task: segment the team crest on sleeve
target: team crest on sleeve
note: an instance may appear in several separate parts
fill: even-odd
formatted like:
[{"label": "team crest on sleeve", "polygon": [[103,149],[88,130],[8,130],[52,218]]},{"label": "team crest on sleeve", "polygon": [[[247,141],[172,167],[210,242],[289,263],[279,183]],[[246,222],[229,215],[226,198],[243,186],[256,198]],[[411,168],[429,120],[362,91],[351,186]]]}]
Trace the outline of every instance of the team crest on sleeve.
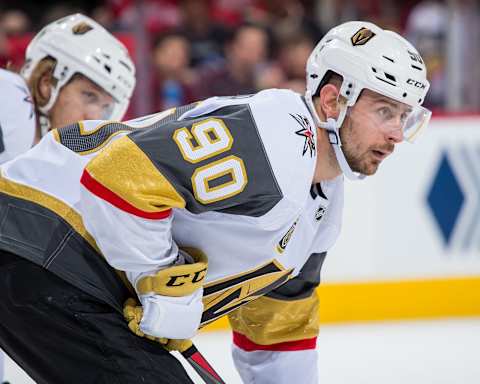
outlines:
[{"label": "team crest on sleeve", "polygon": [[303,157],[308,151],[312,158],[315,153],[316,149],[315,138],[314,133],[309,121],[305,116],[298,114],[290,114],[301,127],[301,128],[294,133],[305,138],[302,155]]},{"label": "team crest on sleeve", "polygon": [[363,27],[355,33],[351,38],[352,45],[355,46],[362,45],[366,44],[369,40],[375,36],[376,34],[369,29],[364,27]]}]

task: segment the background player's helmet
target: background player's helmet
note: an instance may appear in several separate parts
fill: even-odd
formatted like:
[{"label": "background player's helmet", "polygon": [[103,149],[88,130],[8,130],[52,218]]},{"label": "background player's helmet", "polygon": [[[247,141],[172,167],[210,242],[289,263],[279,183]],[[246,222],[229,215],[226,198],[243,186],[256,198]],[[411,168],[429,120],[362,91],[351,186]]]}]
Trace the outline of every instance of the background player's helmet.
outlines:
[{"label": "background player's helmet", "polygon": [[82,74],[102,88],[114,98],[115,104],[109,116],[105,116],[105,119],[120,120],[126,112],[135,84],[135,67],[124,45],[120,42],[103,27],[93,20],[81,14],[74,14],[49,24],[40,31],[29,44],[26,51],[26,62],[22,70],[22,74],[27,80],[39,62],[49,56],[57,61],[53,73],[56,83],[52,88],[52,94],[47,104],[39,109],[46,114],[54,104],[60,90],[71,78],[76,73]]},{"label": "background player's helmet", "polygon": [[[412,107],[412,112],[406,122],[403,131],[405,140],[412,142],[417,136],[421,129],[427,125],[432,113],[421,106],[430,87],[426,77],[426,67],[421,57],[415,48],[406,40],[395,32],[384,30],[369,22],[351,21],[340,25],[331,29],[316,46],[308,59],[306,69],[307,75],[306,100],[312,106],[312,99],[326,74],[331,70],[344,78],[339,92],[346,100],[346,107],[342,110],[338,119],[330,122],[321,122],[313,107],[311,108],[319,126],[334,131],[330,141],[339,140],[338,130],[341,126],[345,117],[347,107],[354,105],[363,89],[371,90]],[[346,175],[351,178],[357,178],[350,169],[340,149],[338,156],[342,157],[339,162]],[[335,152],[341,148],[341,145],[334,145]],[[345,164],[349,169],[344,170]]]}]

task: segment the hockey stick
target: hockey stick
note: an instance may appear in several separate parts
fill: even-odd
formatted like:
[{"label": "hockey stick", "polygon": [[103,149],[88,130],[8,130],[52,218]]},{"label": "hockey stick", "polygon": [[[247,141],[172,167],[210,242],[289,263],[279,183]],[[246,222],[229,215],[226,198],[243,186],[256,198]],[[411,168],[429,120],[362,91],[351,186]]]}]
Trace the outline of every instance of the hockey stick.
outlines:
[{"label": "hockey stick", "polygon": [[[149,339],[161,344],[169,351],[179,351],[206,384],[226,384],[217,372],[213,368],[190,340],[172,340],[150,336]],[[142,307],[138,307],[138,303],[134,298],[130,298],[124,303],[123,316],[129,324],[128,326],[131,330],[136,329],[138,330],[141,317],[142,317]],[[170,341],[177,342],[175,347],[166,348],[166,344]],[[191,345],[186,349],[182,349],[186,347],[179,347],[178,341],[181,345],[187,342]],[[135,331],[133,332],[141,337],[146,335],[142,332],[140,334]]]},{"label": "hockey stick", "polygon": [[204,357],[197,349],[193,344],[189,348],[181,353],[183,357],[187,360],[192,367],[203,380],[207,384],[226,384],[216,371],[213,368]]}]

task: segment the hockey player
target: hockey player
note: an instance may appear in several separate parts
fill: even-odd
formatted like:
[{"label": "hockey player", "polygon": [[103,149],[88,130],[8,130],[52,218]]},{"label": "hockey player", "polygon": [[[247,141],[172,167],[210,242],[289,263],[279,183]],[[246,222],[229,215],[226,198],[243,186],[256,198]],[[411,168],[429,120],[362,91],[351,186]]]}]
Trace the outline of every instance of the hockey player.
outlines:
[{"label": "hockey player", "polygon": [[[381,163],[403,139],[411,141],[428,122],[431,113],[421,106],[429,86],[423,61],[413,46],[396,33],[385,31],[368,22],[349,22],[332,29],[318,44],[307,62],[307,89],[305,97],[290,91],[273,89],[242,97],[218,97],[122,124],[108,121],[78,123],[49,133],[38,146],[3,167],[0,182],[1,241],[0,272],[0,342],[37,382],[101,382],[192,383],[181,366],[157,342],[170,346],[172,339],[190,339],[200,327],[228,313],[234,333],[233,357],[244,383],[317,383],[318,301],[315,292],[322,262],[340,232],[343,197],[343,175],[355,179],[374,174]],[[126,301],[130,297],[137,297],[139,305]]]},{"label": "hockey player", "polygon": [[121,120],[126,110],[135,84],[135,67],[125,47],[112,35],[92,19],[80,14],[75,14],[53,22],[44,27],[33,39],[26,50],[25,64],[20,75],[0,68],[0,125],[1,129],[0,148],[0,164],[29,149],[35,141],[39,140],[41,134],[54,127],[61,127],[80,120],[93,119],[104,119]]},{"label": "hockey player", "polygon": [[[26,62],[21,75],[0,68],[0,164],[5,162],[26,151],[40,138],[41,134],[54,127],[60,127],[79,120],[92,119],[121,119],[126,111],[135,82],[135,69],[125,47],[107,31],[93,20],[81,14],[77,14],[63,18],[48,25],[37,34],[29,45],[26,52]],[[0,351],[0,383],[2,382],[3,355]]]}]

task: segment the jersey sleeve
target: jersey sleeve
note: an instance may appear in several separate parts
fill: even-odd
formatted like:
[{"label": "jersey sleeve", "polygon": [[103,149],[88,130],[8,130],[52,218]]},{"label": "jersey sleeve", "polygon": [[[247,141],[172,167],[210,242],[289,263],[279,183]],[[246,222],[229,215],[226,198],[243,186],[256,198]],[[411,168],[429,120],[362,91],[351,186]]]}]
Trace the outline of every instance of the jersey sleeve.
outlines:
[{"label": "jersey sleeve", "polygon": [[172,240],[171,229],[175,209],[184,209],[194,214],[212,211],[255,217],[261,216],[270,210],[282,197],[261,142],[248,105],[241,104],[221,107],[207,113],[179,119],[187,110],[177,111],[146,128],[137,130],[105,147],[85,167],[81,180],[82,187],[81,198],[82,212],[86,226],[111,264],[118,269],[130,271],[147,271],[175,260],[176,246]]},{"label": "jersey sleeve", "polygon": [[34,138],[36,126],[36,119],[32,99],[26,84],[20,76],[14,73],[0,69],[0,164],[12,159],[18,155],[26,151],[32,146]]},{"label": "jersey sleeve", "polygon": [[320,270],[326,254],[312,254],[297,276],[272,292],[238,309],[230,314],[229,318],[233,331],[233,342],[232,353],[235,365],[244,383],[285,384],[295,382],[301,376],[303,384],[318,384],[318,361],[316,349],[316,341],[319,329],[318,307],[319,301],[315,290],[320,280]]},{"label": "jersey sleeve", "polygon": [[177,256],[178,250],[171,239],[172,207],[183,207],[185,203],[181,195],[177,193],[170,183],[154,170],[152,164],[126,136],[119,139],[89,162],[84,170],[81,178],[80,207],[85,226],[92,235],[109,263],[117,269],[129,272],[143,272],[155,270],[162,266],[172,264]]}]

